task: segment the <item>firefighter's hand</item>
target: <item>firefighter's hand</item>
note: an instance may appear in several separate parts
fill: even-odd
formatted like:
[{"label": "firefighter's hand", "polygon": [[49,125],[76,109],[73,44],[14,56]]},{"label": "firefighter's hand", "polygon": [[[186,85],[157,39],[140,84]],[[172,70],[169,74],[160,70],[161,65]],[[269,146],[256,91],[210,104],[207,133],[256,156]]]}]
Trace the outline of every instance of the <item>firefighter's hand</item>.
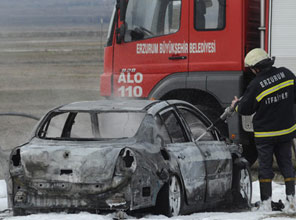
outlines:
[{"label": "firefighter's hand", "polygon": [[239,100],[236,95],[235,97],[234,95],[234,99],[232,101],[231,107],[234,109],[235,108],[237,103]]}]

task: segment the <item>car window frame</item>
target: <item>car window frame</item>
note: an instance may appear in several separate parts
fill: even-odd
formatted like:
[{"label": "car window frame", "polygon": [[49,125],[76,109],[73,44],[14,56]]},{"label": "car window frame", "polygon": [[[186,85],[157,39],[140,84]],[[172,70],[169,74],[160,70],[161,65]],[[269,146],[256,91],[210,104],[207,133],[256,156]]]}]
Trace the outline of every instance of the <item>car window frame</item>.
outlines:
[{"label": "car window frame", "polygon": [[[113,112],[113,111],[107,111],[103,110],[99,111],[93,110],[60,110],[55,109],[48,112],[37,125],[35,130],[34,133],[34,137],[44,140],[48,140],[69,141],[99,141],[113,139],[111,138],[101,138],[98,132],[99,132],[99,127],[97,114],[99,113],[106,112]],[[72,121],[73,117],[75,118],[78,113],[88,113],[90,116],[92,134],[93,134],[94,138],[77,138],[63,137],[64,135],[69,136],[67,135],[66,134],[67,129],[71,129],[67,131],[71,133],[72,125],[69,123]],[[61,132],[61,137],[57,138],[48,137],[44,137],[44,133],[45,129],[47,132],[48,128],[48,127],[51,122],[52,118],[56,116],[57,115],[63,114],[65,113],[69,113],[69,114],[66,119]],[[142,121],[143,121],[146,116],[147,112],[142,110],[136,111],[121,110],[117,111],[118,110],[114,111],[114,112],[136,112],[145,113],[145,115]],[[129,138],[133,138],[137,136],[139,130],[137,130],[137,132],[131,137],[127,137]],[[123,138],[119,138],[117,139],[121,139]]]},{"label": "car window frame", "polygon": [[[98,126],[96,123],[98,121],[94,121],[94,117],[93,116],[94,112],[90,111],[64,111],[59,110],[57,111],[53,110],[48,113],[42,120],[38,125],[35,134],[36,137],[40,139],[47,140],[65,140],[74,141],[79,140],[92,141],[96,138],[71,138],[70,135],[72,131],[73,121],[74,120],[75,122],[75,119],[78,113],[84,113],[89,114],[90,118],[91,126],[91,130],[94,137],[96,137],[97,132],[98,128],[94,128]],[[68,113],[68,115],[62,128],[61,133],[61,137],[57,138],[48,137],[44,137],[43,131],[48,131],[49,124],[50,124],[52,119],[56,116],[64,113]]]},{"label": "car window frame", "polygon": [[[179,111],[180,107],[181,109],[185,109],[196,115],[197,118],[201,120],[201,121],[205,126],[207,128],[213,124],[202,112],[200,112],[192,107],[187,105],[181,104],[175,104],[175,106],[176,110],[183,122],[186,127],[187,131],[190,135],[190,137],[194,143],[196,141],[194,138],[190,128],[188,124],[183,116]],[[209,131],[213,137],[213,141],[220,141],[219,133],[216,128],[217,127],[213,127],[212,132],[211,130]]]},{"label": "car window frame", "polygon": [[155,121],[156,124],[158,124],[156,120],[159,120],[162,125],[164,126],[165,132],[169,140],[169,143],[166,143],[166,141],[164,137],[161,136],[163,135],[159,135],[162,133],[157,134],[163,139],[163,141],[165,145],[170,144],[174,143],[173,142],[171,137],[168,131],[167,126],[165,126],[164,122],[160,114],[159,115],[158,113],[153,116],[153,117]]},{"label": "car window frame", "polygon": [[176,118],[180,124],[181,128],[183,132],[184,137],[187,139],[186,142],[181,142],[184,143],[192,142],[192,137],[188,132],[188,130],[184,123],[182,117],[181,119],[179,114],[174,107],[175,106],[170,106],[164,109],[162,109],[155,115],[159,115],[161,120],[164,125],[171,140],[171,143],[174,144],[173,140],[169,131],[166,125],[163,120],[163,117],[161,115],[166,113],[170,111],[172,111]]}]

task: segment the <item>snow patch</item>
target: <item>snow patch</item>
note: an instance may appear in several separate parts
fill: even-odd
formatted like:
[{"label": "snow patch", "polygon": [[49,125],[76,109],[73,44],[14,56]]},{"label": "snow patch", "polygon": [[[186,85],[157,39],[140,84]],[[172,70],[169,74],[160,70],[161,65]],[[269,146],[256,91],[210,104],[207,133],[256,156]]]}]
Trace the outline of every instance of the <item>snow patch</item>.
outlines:
[{"label": "snow patch", "polygon": [[0,199],[6,198],[7,197],[6,182],[4,180],[0,180]]},{"label": "snow patch", "polygon": [[296,213],[296,201],[294,196],[288,196],[288,200],[286,200],[285,205],[285,209],[283,210],[284,212],[289,214],[294,213]]},{"label": "snow patch", "polygon": [[[141,218],[141,220],[152,219],[159,220],[163,219],[182,220],[240,220],[244,219],[255,220],[267,219],[280,220],[289,220],[296,217],[296,211],[290,210],[284,210],[284,212],[275,212],[263,210],[257,211],[246,211],[230,213],[228,212],[202,212],[184,216],[180,216],[169,218],[165,216],[161,215],[147,215]],[[71,219],[80,220],[112,220],[114,217],[114,213],[106,215],[92,214],[86,212],[82,212],[78,214],[55,213],[43,214],[38,214],[26,216],[14,217],[9,216],[9,219],[14,220],[73,220]],[[278,201],[280,198],[282,201],[286,201],[285,186],[282,184],[273,183],[273,201]],[[6,185],[4,180],[0,180],[0,211],[7,209]],[[259,182],[255,181],[253,184],[253,198],[252,203],[260,200]],[[136,218],[128,215],[128,219],[136,219]],[[295,198],[294,203],[295,205]]]}]

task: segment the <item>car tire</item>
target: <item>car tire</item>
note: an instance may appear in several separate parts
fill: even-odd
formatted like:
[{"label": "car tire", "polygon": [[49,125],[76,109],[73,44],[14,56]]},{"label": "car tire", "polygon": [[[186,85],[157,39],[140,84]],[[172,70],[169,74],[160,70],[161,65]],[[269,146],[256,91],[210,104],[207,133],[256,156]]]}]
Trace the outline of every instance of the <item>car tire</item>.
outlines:
[{"label": "car tire", "polygon": [[252,193],[252,181],[251,172],[249,166],[246,165],[245,167],[235,169],[234,180],[235,181],[233,191],[233,204],[239,208],[244,207],[251,207]]},{"label": "car tire", "polygon": [[175,176],[171,176],[168,182],[163,186],[158,195],[156,206],[157,210],[157,213],[165,215],[169,217],[176,216],[177,216],[181,213],[184,199],[181,185],[179,179]]},{"label": "car tire", "polygon": [[241,169],[240,174],[240,194],[241,194],[243,198],[247,200],[248,204],[251,204],[252,194],[252,183],[251,172],[249,167],[245,167],[244,169]]}]

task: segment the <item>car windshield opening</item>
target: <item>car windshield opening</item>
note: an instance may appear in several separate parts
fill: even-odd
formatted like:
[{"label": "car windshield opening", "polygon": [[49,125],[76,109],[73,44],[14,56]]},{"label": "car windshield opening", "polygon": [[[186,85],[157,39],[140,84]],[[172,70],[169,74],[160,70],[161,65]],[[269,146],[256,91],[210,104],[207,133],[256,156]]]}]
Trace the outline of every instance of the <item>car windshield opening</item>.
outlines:
[{"label": "car windshield opening", "polygon": [[41,125],[38,134],[39,138],[49,139],[70,140],[79,140],[81,139],[86,140],[109,139],[129,138],[134,136],[137,132],[146,114],[142,112],[53,112]]}]

